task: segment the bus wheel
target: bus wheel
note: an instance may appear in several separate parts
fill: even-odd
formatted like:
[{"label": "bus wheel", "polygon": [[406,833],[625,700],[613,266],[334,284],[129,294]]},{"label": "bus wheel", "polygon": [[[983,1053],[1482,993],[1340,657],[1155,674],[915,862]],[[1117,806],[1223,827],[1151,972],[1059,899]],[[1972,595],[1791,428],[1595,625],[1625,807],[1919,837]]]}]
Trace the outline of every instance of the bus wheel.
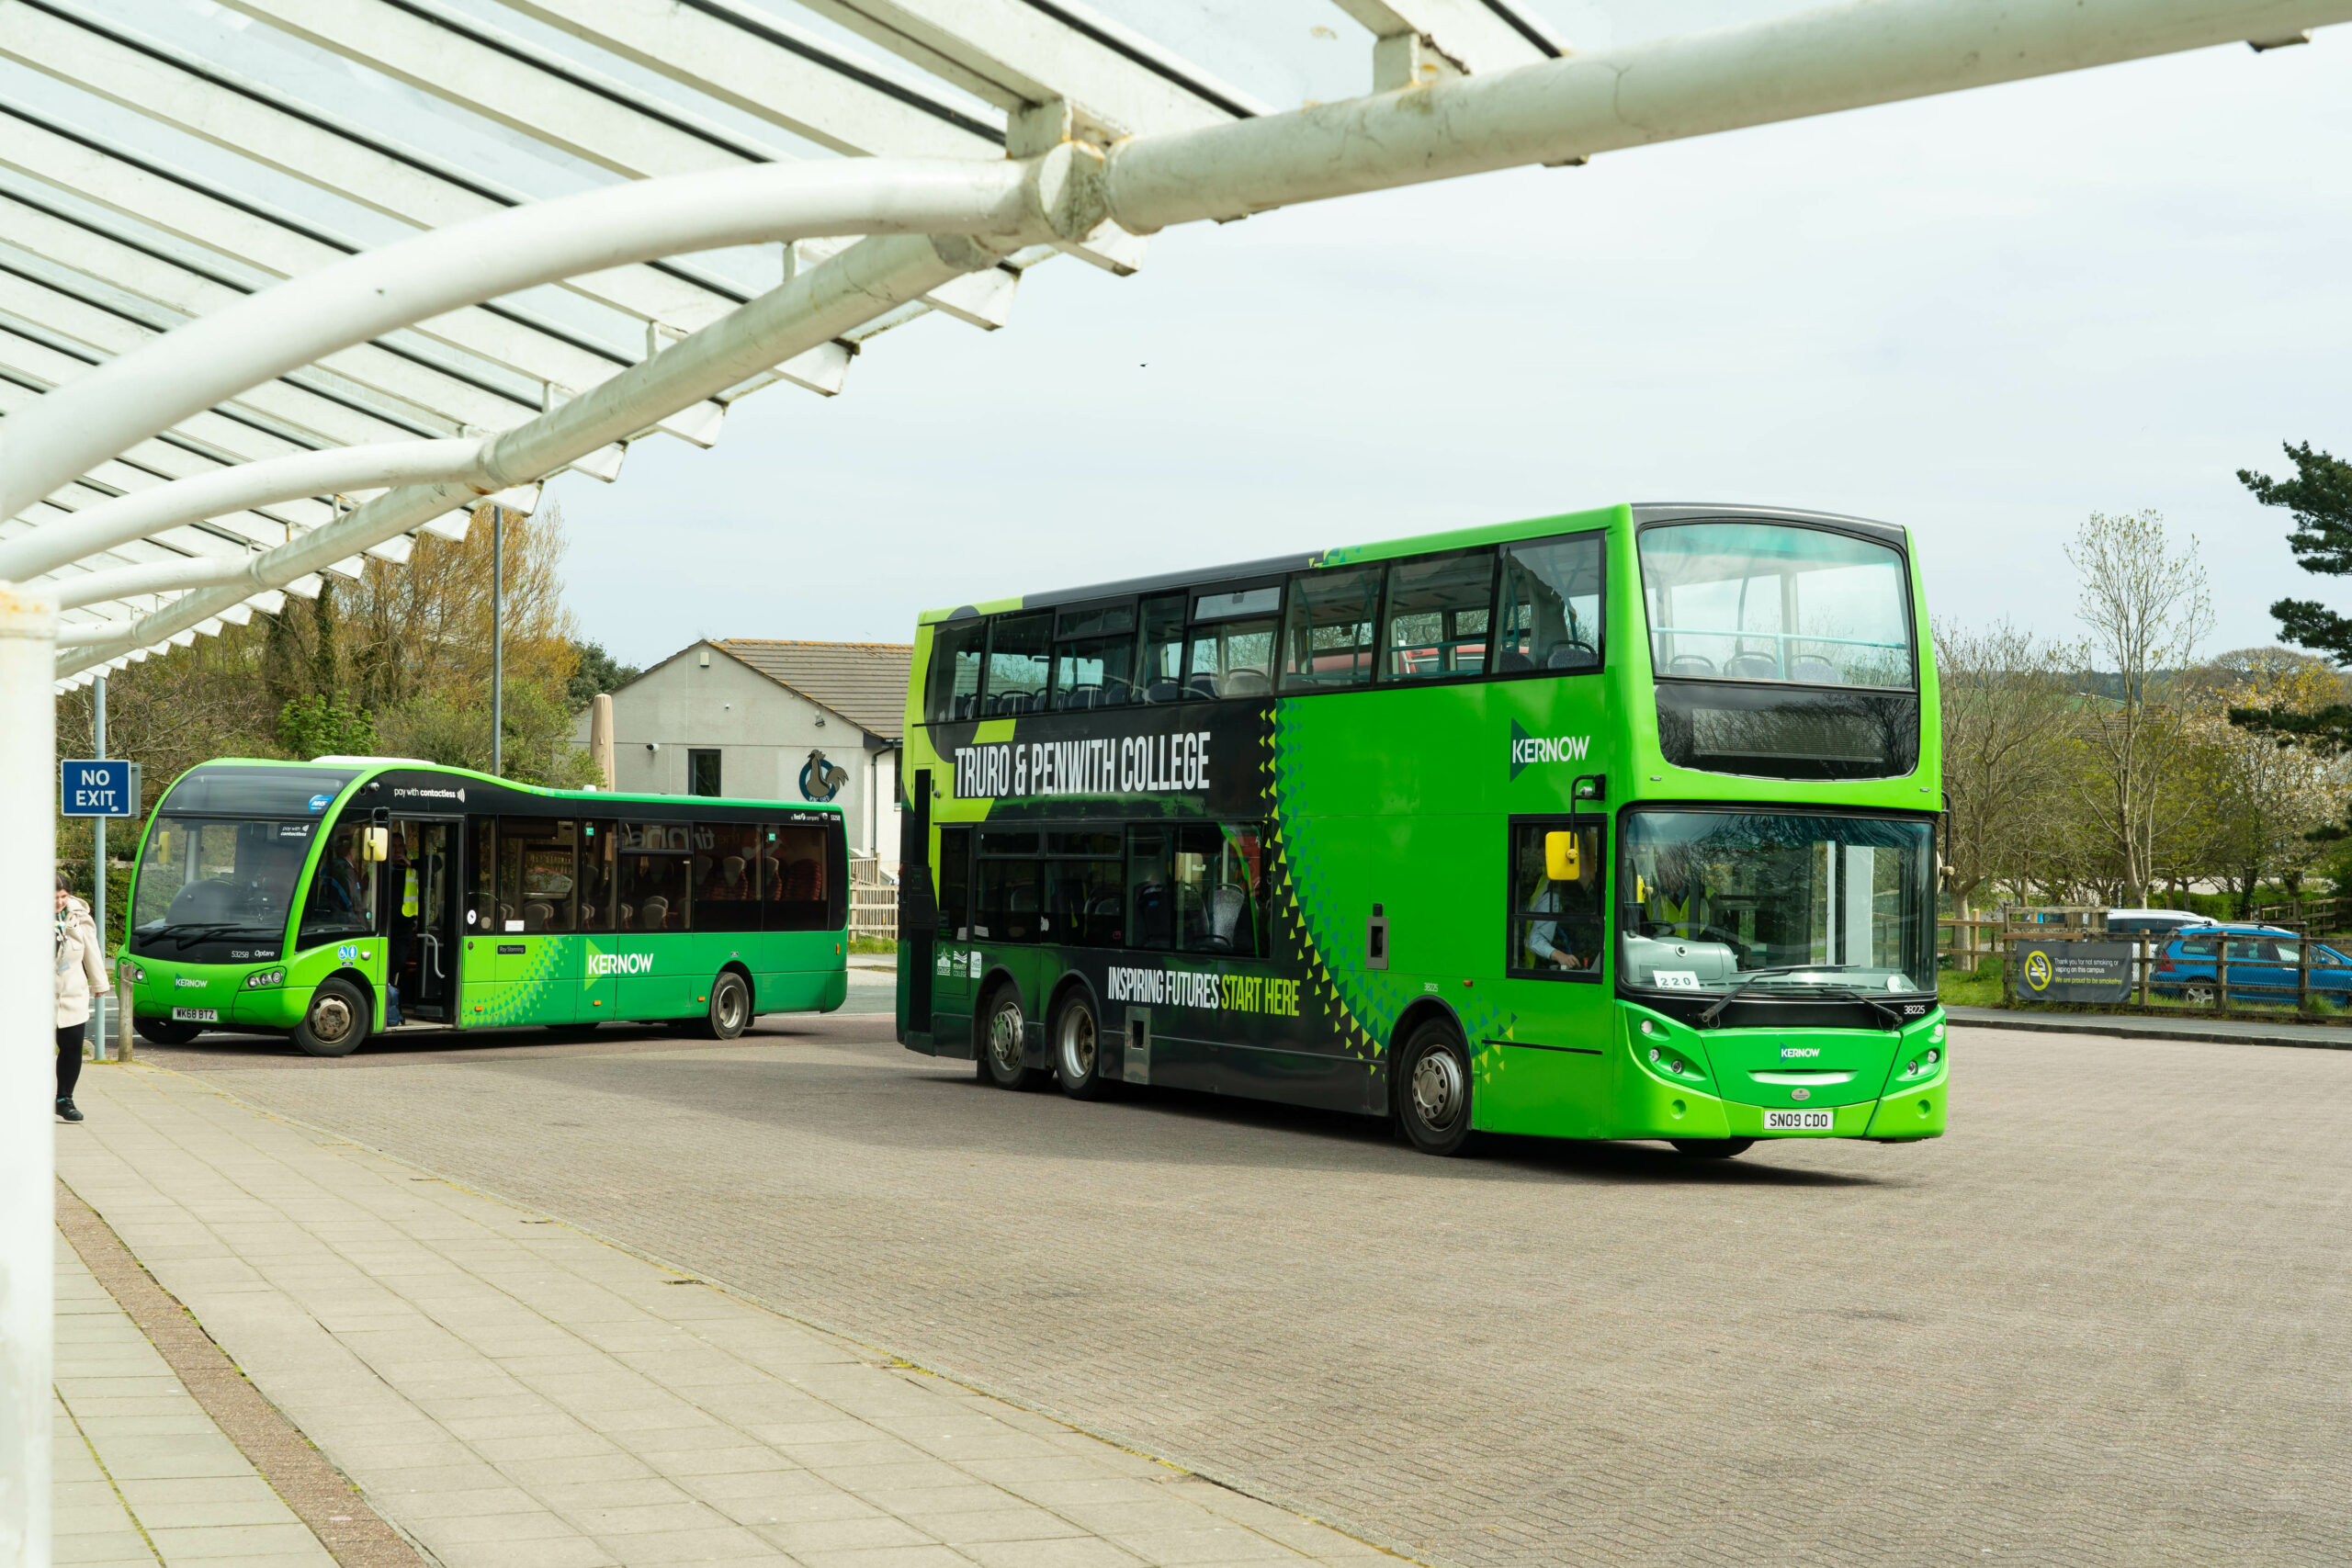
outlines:
[{"label": "bus wheel", "polygon": [[1672,1140],[1672,1146],[1679,1153],[1687,1156],[1701,1158],[1726,1158],[1738,1156],[1751,1147],[1756,1140],[1747,1138]]},{"label": "bus wheel", "polygon": [[1091,1100],[1106,1098],[1114,1086],[1102,1074],[1099,1028],[1092,1005],[1083,994],[1073,992],[1061,1009],[1055,1031],[1057,1072],[1062,1091],[1075,1099]]},{"label": "bus wheel", "polygon": [[1434,1020],[1419,1026],[1408,1040],[1396,1068],[1397,1118],[1408,1140],[1422,1152],[1447,1156],[1463,1152],[1470,1137],[1470,1077],[1467,1052],[1448,1024]]},{"label": "bus wheel", "polygon": [[134,1020],[134,1029],[140,1038],[154,1044],[168,1046],[187,1044],[203,1032],[202,1026],[175,1021],[160,1021],[141,1017]]},{"label": "bus wheel", "polygon": [[984,1032],[978,1055],[978,1076],[997,1087],[1009,1089],[1031,1088],[1038,1075],[1025,1065],[1025,1020],[1017,994],[1010,985],[994,992],[984,1018]]},{"label": "bus wheel", "polygon": [[338,976],[328,978],[319,986],[301,1022],[292,1031],[295,1043],[308,1055],[319,1057],[339,1057],[352,1054],[368,1034],[368,1006],[364,993],[353,983]]},{"label": "bus wheel", "polygon": [[751,1020],[751,995],[749,987],[741,975],[730,970],[723,972],[716,978],[710,997],[707,1018],[701,1023],[700,1031],[706,1037],[719,1040],[730,1040],[741,1034]]}]

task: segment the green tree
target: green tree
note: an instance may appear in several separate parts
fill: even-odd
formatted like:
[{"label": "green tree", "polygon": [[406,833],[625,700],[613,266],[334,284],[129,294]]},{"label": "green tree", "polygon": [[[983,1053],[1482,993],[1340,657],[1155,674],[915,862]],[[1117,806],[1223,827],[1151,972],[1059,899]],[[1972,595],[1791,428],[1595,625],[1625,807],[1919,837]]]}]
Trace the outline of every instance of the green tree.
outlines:
[{"label": "green tree", "polygon": [[377,731],[369,715],[351,709],[334,698],[315,693],[289,700],[279,712],[277,733],[280,743],[289,756],[300,759],[323,755],[369,755],[377,749]]},{"label": "green tree", "polygon": [[574,641],[571,646],[579,663],[568,684],[569,707],[575,714],[586,708],[597,694],[615,692],[638,678],[643,672],[639,667],[620,664],[598,641]]},{"label": "green tree", "polygon": [[[2352,575],[2352,465],[2306,444],[2283,446],[2296,468],[2294,478],[2279,479],[2242,468],[2236,476],[2262,504],[2287,508],[2294,524],[2288,541],[2301,569],[2312,574],[2337,577]],[[2281,744],[2305,743],[2336,754],[2352,750],[2352,706],[2340,702],[2304,711],[2278,705],[2233,707],[2231,722],[2278,738]],[[2352,619],[2329,610],[2316,601],[2284,598],[2270,606],[2283,641],[2324,654],[2337,664],[2352,663]]]}]

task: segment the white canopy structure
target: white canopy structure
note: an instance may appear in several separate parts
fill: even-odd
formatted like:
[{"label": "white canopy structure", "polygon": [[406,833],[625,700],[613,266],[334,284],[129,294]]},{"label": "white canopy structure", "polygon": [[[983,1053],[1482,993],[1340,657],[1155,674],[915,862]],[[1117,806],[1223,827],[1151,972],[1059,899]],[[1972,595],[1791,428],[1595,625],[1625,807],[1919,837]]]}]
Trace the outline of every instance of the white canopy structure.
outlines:
[{"label": "white canopy structure", "polygon": [[[32,1018],[48,992],[30,921],[50,873],[51,693],[384,560],[404,560],[419,531],[458,536],[480,498],[526,509],[539,482],[568,468],[611,479],[637,439],[717,442],[733,400],[773,385],[838,395],[856,355],[885,333],[933,313],[980,331],[1002,327],[1030,271],[1047,260],[1128,273],[1161,227],[1515,165],[1558,164],[1665,141],[2207,46],[2301,42],[2311,28],[2352,18],[2352,0],[1756,0],[1743,26],[1578,51],[1547,16],[1566,0],[0,0],[0,715],[15,760],[0,795],[19,829],[0,837],[0,1561],[46,1562],[49,1137]],[[1321,103],[1268,102],[1175,47],[1271,18],[1347,53],[1351,84]]]}]

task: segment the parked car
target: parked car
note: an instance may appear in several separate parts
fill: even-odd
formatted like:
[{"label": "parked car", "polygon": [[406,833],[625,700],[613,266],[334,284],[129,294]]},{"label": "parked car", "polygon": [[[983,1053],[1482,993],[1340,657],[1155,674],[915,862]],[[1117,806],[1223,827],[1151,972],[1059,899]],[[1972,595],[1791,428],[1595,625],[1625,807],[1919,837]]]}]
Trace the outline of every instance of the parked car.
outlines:
[{"label": "parked car", "polygon": [[[2216,923],[2174,931],[2151,968],[2150,987],[2154,993],[2177,998],[2192,1007],[2213,1007],[2220,997],[2219,966],[2225,959],[2229,989],[2246,1000],[2293,1001],[2298,982],[2300,941],[2294,932],[2269,926]],[[2340,1002],[2352,999],[2352,957],[2325,942],[2311,942],[2309,986],[2312,991]]]},{"label": "parked car", "polygon": [[2168,933],[2187,927],[2214,924],[2211,918],[2187,911],[2158,908],[2131,908],[2108,910],[2106,929],[2109,935],[2132,937]]}]

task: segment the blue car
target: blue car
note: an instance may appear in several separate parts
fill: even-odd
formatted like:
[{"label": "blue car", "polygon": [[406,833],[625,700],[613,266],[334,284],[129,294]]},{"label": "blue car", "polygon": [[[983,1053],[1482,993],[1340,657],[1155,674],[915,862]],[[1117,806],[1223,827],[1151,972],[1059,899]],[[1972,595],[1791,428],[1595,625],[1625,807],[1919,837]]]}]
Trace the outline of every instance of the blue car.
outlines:
[{"label": "blue car", "polygon": [[[2216,924],[2177,931],[2160,946],[2149,977],[2152,991],[2199,1008],[2215,1007],[2220,998],[2219,966],[2226,961],[2228,985],[2233,1001],[2294,1003],[2301,942],[2294,932],[2264,925]],[[2352,957],[2321,942],[2311,943],[2310,990],[2340,1003],[2352,998]]]}]

